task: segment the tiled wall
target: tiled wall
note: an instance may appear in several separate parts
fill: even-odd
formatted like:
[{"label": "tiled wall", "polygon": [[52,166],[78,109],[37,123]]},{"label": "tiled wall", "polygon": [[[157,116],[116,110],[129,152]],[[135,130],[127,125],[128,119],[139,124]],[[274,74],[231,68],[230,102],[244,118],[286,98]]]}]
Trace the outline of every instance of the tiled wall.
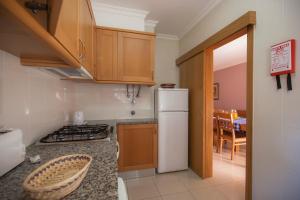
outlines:
[{"label": "tiled wall", "polygon": [[[126,96],[126,85],[109,85],[82,83],[74,83],[74,96],[75,102],[74,107],[76,111],[83,111],[86,120],[118,119],[139,118],[150,118],[154,116],[154,89],[146,86],[142,86],[140,92],[140,97],[136,99],[136,103],[134,104],[131,103],[131,99]],[[130,113],[133,109],[136,113],[133,117]],[[130,85],[129,90],[132,93],[132,89]],[[137,93],[137,86],[135,90]]]},{"label": "tiled wall", "polygon": [[24,141],[26,145],[29,145],[42,135],[44,135],[62,126],[68,119],[68,115],[72,107],[72,96],[69,94],[72,89],[72,84],[69,82],[59,80],[59,78],[51,74],[36,69],[25,67],[20,65],[20,59],[12,55],[2,51],[0,51],[0,126],[4,126],[7,128],[19,128],[23,130],[24,134]]}]

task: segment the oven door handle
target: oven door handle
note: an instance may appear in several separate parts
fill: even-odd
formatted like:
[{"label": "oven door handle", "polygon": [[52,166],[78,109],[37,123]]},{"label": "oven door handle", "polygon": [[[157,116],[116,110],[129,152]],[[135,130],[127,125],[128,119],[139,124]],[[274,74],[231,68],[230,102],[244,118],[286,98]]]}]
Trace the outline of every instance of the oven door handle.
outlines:
[{"label": "oven door handle", "polygon": [[120,150],[120,146],[118,140],[117,142],[117,161],[119,158]]}]

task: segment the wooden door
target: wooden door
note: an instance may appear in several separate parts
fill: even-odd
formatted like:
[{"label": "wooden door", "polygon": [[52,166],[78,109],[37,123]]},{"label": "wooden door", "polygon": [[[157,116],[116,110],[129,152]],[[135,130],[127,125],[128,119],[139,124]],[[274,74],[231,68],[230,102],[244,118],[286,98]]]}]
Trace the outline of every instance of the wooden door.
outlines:
[{"label": "wooden door", "polygon": [[118,76],[121,81],[144,82],[153,82],[154,77],[153,73],[154,65],[154,46],[155,36],[132,33],[119,32],[118,35]]},{"label": "wooden door", "polygon": [[53,0],[49,0],[49,6],[51,10],[49,17],[49,30],[52,35],[74,56],[79,61],[79,18],[78,20],[79,14],[79,0],[65,0],[59,1]]},{"label": "wooden door", "polygon": [[97,34],[96,39],[97,37],[96,56],[96,80],[100,81],[107,80],[105,81],[110,81],[117,80],[117,41],[118,35],[117,31],[109,30],[97,29]]},{"label": "wooden door", "polygon": [[140,170],[140,169],[155,168],[157,167],[157,124],[137,124],[133,125],[118,125],[118,139],[120,147],[120,155],[118,165],[119,171]]},{"label": "wooden door", "polygon": [[90,3],[89,0],[80,0],[79,8],[80,12],[79,16],[80,26],[80,45],[81,63],[90,73],[92,76],[94,72],[93,61],[93,46],[94,28],[93,15],[90,7]]},{"label": "wooden door", "polygon": [[[204,92],[205,89],[204,84],[204,76],[205,72],[204,67],[204,53],[202,52],[195,56],[180,65],[180,87],[189,89],[189,152],[189,165],[191,169],[201,177],[206,177],[210,175],[206,173],[205,168],[206,162],[212,163],[212,159],[210,160],[205,160],[206,146],[205,141],[205,124],[206,120],[203,115],[205,111],[205,107]],[[207,149],[212,150],[213,149]]]}]

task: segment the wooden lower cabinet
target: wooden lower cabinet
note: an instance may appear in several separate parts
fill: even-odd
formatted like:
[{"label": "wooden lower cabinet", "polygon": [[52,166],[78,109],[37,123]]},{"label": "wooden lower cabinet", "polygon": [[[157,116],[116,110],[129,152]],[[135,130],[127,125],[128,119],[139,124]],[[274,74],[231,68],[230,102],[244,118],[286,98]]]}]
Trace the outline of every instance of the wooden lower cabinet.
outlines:
[{"label": "wooden lower cabinet", "polygon": [[157,139],[158,141],[157,134],[157,124],[132,124],[130,125],[118,125],[118,140],[120,147],[120,154],[118,162],[118,167],[119,171],[123,171],[138,170],[150,168],[157,168]]}]

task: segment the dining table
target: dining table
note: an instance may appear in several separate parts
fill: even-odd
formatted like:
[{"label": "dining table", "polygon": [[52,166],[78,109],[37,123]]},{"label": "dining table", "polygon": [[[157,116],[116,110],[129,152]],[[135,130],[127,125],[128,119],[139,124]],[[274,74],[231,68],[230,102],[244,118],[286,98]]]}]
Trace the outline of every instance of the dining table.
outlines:
[{"label": "dining table", "polygon": [[247,119],[242,117],[239,117],[233,121],[235,128],[235,130],[239,131],[243,131],[246,132],[247,124]]}]

